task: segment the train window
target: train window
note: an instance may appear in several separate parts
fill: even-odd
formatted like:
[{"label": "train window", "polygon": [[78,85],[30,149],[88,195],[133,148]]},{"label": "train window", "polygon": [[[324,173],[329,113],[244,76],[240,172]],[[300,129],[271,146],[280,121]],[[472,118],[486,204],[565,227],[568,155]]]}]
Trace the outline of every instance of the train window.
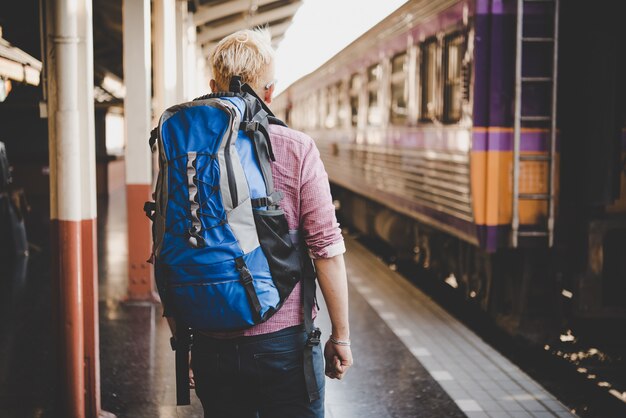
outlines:
[{"label": "train window", "polygon": [[319,92],[319,101],[318,105],[319,113],[319,127],[324,129],[326,121],[328,114],[328,100],[327,93],[328,93],[326,89],[322,88]]},{"label": "train window", "polygon": [[328,110],[325,121],[325,127],[330,129],[337,126],[338,108],[338,87],[336,84],[329,87],[327,93],[327,108]]},{"label": "train window", "polygon": [[316,92],[309,97],[308,113],[307,111],[308,117],[308,121],[307,125],[310,129],[314,129],[318,126],[319,112],[319,102],[318,98],[319,96]]},{"label": "train window", "polygon": [[338,127],[345,128],[348,124],[349,116],[349,112],[346,93],[345,88],[345,82],[339,82],[336,84],[337,94],[337,123]]},{"label": "train window", "polygon": [[302,104],[300,100],[296,100],[293,105],[293,109],[291,115],[291,123],[297,128],[302,129],[302,120],[301,116],[302,110]]},{"label": "train window", "polygon": [[421,48],[421,75],[420,82],[421,92],[420,115],[422,120],[426,121],[430,121],[434,120],[436,116],[437,82],[438,57],[439,51],[437,39],[431,39],[423,44]]},{"label": "train window", "polygon": [[391,97],[390,120],[392,124],[401,124],[405,122],[407,118],[407,103],[408,99],[407,82],[407,56],[406,51],[393,57],[391,63]]},{"label": "train window", "polygon": [[381,123],[381,114],[379,102],[379,91],[380,81],[382,77],[382,67],[380,64],[376,64],[369,67],[367,71],[367,80],[368,102],[368,109],[367,116],[368,124],[373,125],[377,125]]},{"label": "train window", "polygon": [[350,80],[349,92],[349,96],[351,112],[351,126],[357,126],[358,122],[359,102],[361,83],[359,74],[354,74]]},{"label": "train window", "polygon": [[443,59],[444,73],[443,98],[443,121],[446,123],[456,123],[461,119],[462,113],[462,107],[464,96],[464,82],[463,61],[466,47],[465,36],[457,33],[448,36],[445,40],[444,61]]}]

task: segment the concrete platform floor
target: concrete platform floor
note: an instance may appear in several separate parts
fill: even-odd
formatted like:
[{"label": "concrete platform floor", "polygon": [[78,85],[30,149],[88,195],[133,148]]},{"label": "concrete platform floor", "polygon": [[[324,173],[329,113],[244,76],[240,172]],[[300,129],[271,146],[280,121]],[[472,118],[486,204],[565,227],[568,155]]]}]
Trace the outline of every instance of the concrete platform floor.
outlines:
[{"label": "concrete platform floor", "polygon": [[[521,371],[380,261],[355,241],[348,238],[347,264],[349,275],[351,330],[355,363],[343,381],[327,380],[326,409],[328,418],[500,417],[566,417],[573,416],[559,402]],[[200,404],[192,393],[192,406],[175,407],[174,354],[169,347],[169,330],[157,304],[125,302],[127,277],[127,240],[124,190],[117,190],[99,209],[99,293],[102,407],[120,418],[175,418],[203,416]],[[49,249],[43,244],[41,250],[33,251],[23,274],[8,274],[4,269],[0,286],[0,418],[61,418],[57,411],[58,385],[57,352],[54,337]],[[324,305],[317,320],[326,338],[331,326]]]},{"label": "concrete platform floor", "polygon": [[[193,394],[191,407],[175,407],[174,356],[169,347],[169,331],[157,305],[125,302],[126,288],[126,227],[124,193],[118,190],[99,209],[99,259],[100,275],[99,298],[101,354],[101,391],[103,408],[122,418],[147,418],[202,417],[202,408]],[[22,275],[3,270],[0,285],[0,363],[0,418],[61,418],[58,412],[58,366],[51,293],[50,254],[45,231],[36,239],[42,249],[32,251]],[[463,413],[411,353],[381,320],[363,298],[351,288],[352,339],[356,363],[344,381],[327,381],[327,416],[331,418],[370,417],[374,418],[427,416],[432,417],[462,417]],[[318,321],[326,336],[331,328],[323,305]]]},{"label": "concrete platform floor", "polygon": [[[160,307],[149,304],[121,302],[125,294],[125,223],[122,203],[116,201],[124,196],[112,196],[105,229],[107,240],[100,260],[105,269],[100,288],[102,393],[102,407],[120,417],[144,418],[202,417],[202,408],[193,394],[191,406],[175,407],[174,354],[169,348],[169,331],[166,323],[161,317]],[[355,364],[343,381],[327,379],[326,410],[328,418],[353,418],[464,417],[463,413],[435,380],[367,303],[363,297],[351,287],[350,292],[351,329]],[[318,321],[324,336],[329,336],[330,322],[323,304]]]}]

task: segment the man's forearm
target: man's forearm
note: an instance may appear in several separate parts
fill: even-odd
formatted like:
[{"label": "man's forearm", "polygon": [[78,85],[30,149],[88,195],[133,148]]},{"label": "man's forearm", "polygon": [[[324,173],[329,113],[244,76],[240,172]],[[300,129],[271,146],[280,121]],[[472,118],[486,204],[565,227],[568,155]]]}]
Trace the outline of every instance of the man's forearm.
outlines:
[{"label": "man's forearm", "polygon": [[348,340],[350,335],[348,317],[348,298],[347,279],[345,265],[343,255],[339,255],[334,257],[326,259],[316,259],[314,261],[321,290],[328,310],[332,325],[332,334],[334,338],[342,340]]}]

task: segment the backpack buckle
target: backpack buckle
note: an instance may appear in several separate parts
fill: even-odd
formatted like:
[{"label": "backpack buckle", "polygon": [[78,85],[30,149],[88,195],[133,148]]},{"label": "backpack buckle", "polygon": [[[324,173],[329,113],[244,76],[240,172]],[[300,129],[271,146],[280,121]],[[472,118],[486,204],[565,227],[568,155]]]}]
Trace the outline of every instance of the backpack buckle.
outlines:
[{"label": "backpack buckle", "polygon": [[236,268],[240,275],[240,278],[243,285],[246,286],[252,283],[253,281],[252,276],[243,259],[244,258],[238,257],[240,258],[235,259]]},{"label": "backpack buckle", "polygon": [[239,270],[241,280],[244,286],[246,286],[252,283],[253,281],[252,276],[250,272],[247,267],[244,266],[243,268]]},{"label": "backpack buckle", "polygon": [[319,345],[321,340],[321,330],[318,328],[314,328],[308,335],[306,345],[309,347],[313,347]]},{"label": "backpack buckle", "polygon": [[246,121],[241,123],[241,125],[240,129],[244,130],[246,132],[255,132],[259,130],[259,122],[257,121]]}]

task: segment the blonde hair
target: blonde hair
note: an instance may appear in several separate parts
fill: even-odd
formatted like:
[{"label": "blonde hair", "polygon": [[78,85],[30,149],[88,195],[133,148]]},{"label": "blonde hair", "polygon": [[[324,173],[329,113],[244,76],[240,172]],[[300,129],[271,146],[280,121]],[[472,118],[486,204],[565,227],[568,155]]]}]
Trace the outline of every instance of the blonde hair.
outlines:
[{"label": "blonde hair", "polygon": [[274,61],[275,53],[271,45],[271,36],[268,30],[264,28],[256,28],[252,30],[246,29],[238,31],[226,37],[219,42],[210,56],[210,63],[213,77],[219,89],[228,89],[230,78],[234,75],[242,76],[242,82],[247,83],[255,90],[262,90],[262,83],[271,81],[262,79],[268,76],[268,72],[272,67]]}]

